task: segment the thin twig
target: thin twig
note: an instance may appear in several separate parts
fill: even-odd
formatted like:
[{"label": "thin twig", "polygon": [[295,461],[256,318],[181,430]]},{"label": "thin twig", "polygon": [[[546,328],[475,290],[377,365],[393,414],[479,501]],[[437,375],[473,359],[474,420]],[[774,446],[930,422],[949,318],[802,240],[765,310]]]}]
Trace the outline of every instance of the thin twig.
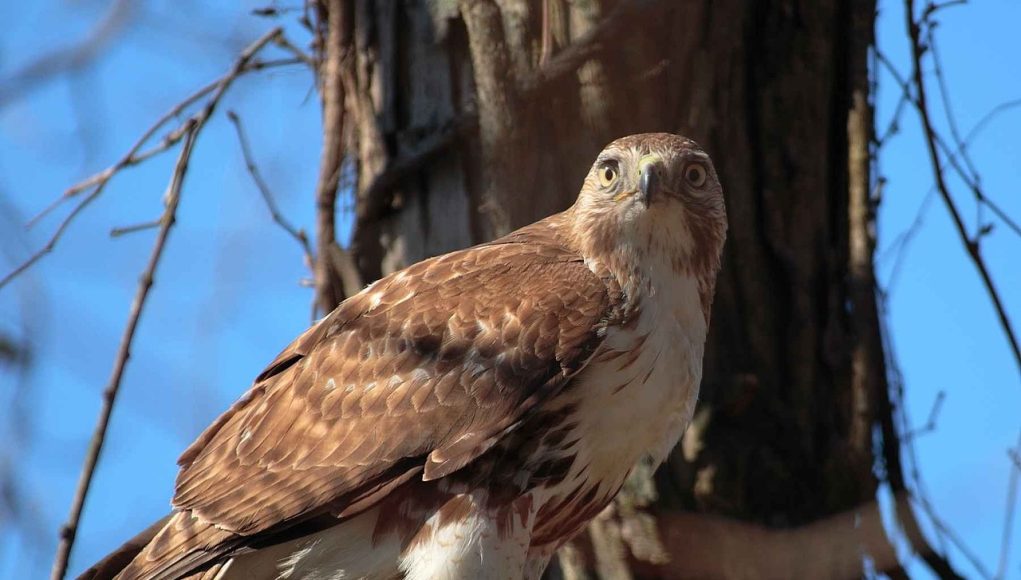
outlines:
[{"label": "thin twig", "polygon": [[282,49],[292,54],[303,63],[314,71],[317,69],[317,63],[315,59],[292,43],[286,36],[280,34],[275,41],[275,44]]},{"label": "thin twig", "polygon": [[876,140],[877,146],[881,148],[886,144],[891,137],[899,133],[900,127],[900,119],[909,101],[909,97],[906,93],[902,92],[895,107],[894,112],[886,128],[879,136]]},{"label": "thin twig", "polygon": [[311,246],[305,231],[295,227],[282,215],[270,189],[262,177],[254,160],[247,137],[238,115],[233,111],[227,111],[227,117],[235,127],[243,157],[248,171],[261,195],[274,221],[301,245],[308,267],[313,267],[314,259]]},{"label": "thin twig", "polygon": [[925,511],[933,525],[938,529],[971,564],[982,578],[993,580],[994,577],[981,561],[975,552],[968,547],[960,536],[936,514],[935,508],[931,504],[925,497],[914,493],[911,498]]},{"label": "thin twig", "polygon": [[555,56],[549,59],[528,78],[522,79],[519,89],[526,96],[575,73],[580,66],[595,57],[605,49],[618,46],[619,32],[634,23],[634,17],[649,18],[648,9],[659,4],[667,4],[662,0],[630,0],[625,2],[619,2],[590,30],[562,50]]},{"label": "thin twig", "polygon": [[[1001,103],[993,108],[980,119],[957,146],[956,150],[948,158],[952,163],[958,154],[963,154],[977,136],[994,118],[1007,111],[1021,106],[1021,99],[1015,99]],[[973,183],[968,183],[979,203],[989,208],[1005,224],[1018,235],[1021,236],[1021,225],[1003,211],[1000,207],[985,196],[978,184],[977,178]]]},{"label": "thin twig", "polygon": [[[887,261],[890,255],[895,252],[894,261],[884,292],[888,294],[892,292],[911,243],[923,224],[923,219],[931,201],[937,193],[937,187],[933,185],[921,202],[913,220],[909,227],[898,235],[890,245],[881,254],[879,261],[883,262]],[[995,118],[1004,113],[1015,108],[1021,107],[1021,98],[1001,103],[988,111],[968,132],[956,150],[948,158],[952,159],[971,144],[978,136]],[[1021,227],[997,205],[986,200],[985,204],[1006,226],[1021,236]],[[888,63],[882,53],[876,50],[877,60]],[[903,91],[901,102],[909,102]]]},{"label": "thin twig", "polygon": [[980,275],[1010,346],[1020,375],[1021,373],[1021,350],[1012,325],[993,282],[988,269],[980,253],[978,240],[969,237],[959,211],[951,196],[943,175],[943,166],[938,152],[935,133],[928,109],[922,69],[923,50],[920,38],[920,23],[914,19],[914,0],[906,0],[907,21],[913,64],[913,76],[916,93],[917,109],[921,120],[931,163],[933,167],[938,190],[952,218],[961,241]]},{"label": "thin twig", "polygon": [[1011,543],[1011,537],[1014,525],[1014,517],[1018,501],[1018,489],[1021,482],[1021,464],[1014,459],[1021,451],[1021,436],[1020,434],[1015,448],[1008,451],[1009,457],[1013,451],[1011,470],[1008,485],[1007,503],[1005,512],[1001,543],[999,563],[995,577],[1000,580],[1006,577],[1007,568]]},{"label": "thin twig", "polygon": [[929,207],[936,193],[933,188],[923,199],[918,208],[912,222],[908,228],[900,234],[880,258],[880,261],[884,261],[889,253],[896,250],[893,264],[884,291],[891,295],[897,282],[911,244],[920,231]]},{"label": "thin twig", "polygon": [[[105,438],[107,428],[129,355],[131,345],[141,312],[153,281],[153,275],[160,259],[169,231],[175,219],[182,183],[196,138],[211,117],[226,91],[259,51],[281,33],[281,28],[276,28],[258,39],[241,53],[231,69],[216,85],[213,93],[202,108],[186,121],[181,130],[183,145],[165,199],[166,208],[149,263],[143,273],[115,361],[110,381],[103,394],[103,403],[94,433],[89,446],[67,523],[61,529],[60,540],[51,575],[51,580],[62,580],[66,572],[69,556],[73,546],[84,504]],[[76,207],[73,213],[80,212],[85,203],[99,195],[100,187]],[[65,220],[63,227],[70,221]]]},{"label": "thin twig", "polygon": [[923,18],[927,19],[937,12],[947,8],[966,4],[968,0],[948,0],[942,3],[929,2],[926,7],[923,13]]},{"label": "thin twig", "polygon": [[112,228],[109,235],[112,237],[117,237],[150,229],[154,229],[160,226],[163,220],[161,219],[151,221],[127,226]]},{"label": "thin twig", "polygon": [[419,169],[440,154],[458,138],[476,127],[477,115],[472,111],[446,124],[409,147],[402,155],[390,163],[367,187],[356,208],[356,229],[384,217],[390,205],[391,198],[388,194],[400,181]]},{"label": "thin twig", "polygon": [[131,347],[140,318],[154,280],[154,276],[162,256],[169,233],[175,221],[182,186],[199,126],[198,121],[193,121],[186,135],[168,187],[161,225],[148,262],[141,276],[117,353],[109,382],[103,392],[103,402],[77,486],[67,522],[61,527],[59,544],[51,575],[51,580],[62,580],[65,576],[69,558],[77,533],[81,515],[103,444],[114,405],[131,351]]},{"label": "thin twig", "polygon": [[[943,554],[939,553],[932,547],[922,531],[917,517],[909,502],[896,502],[897,518],[913,551],[921,557],[932,571],[940,578],[961,578],[945,556],[946,550],[944,529],[926,497],[926,492],[918,467],[918,461],[913,439],[898,437],[898,433],[906,433],[911,430],[904,399],[904,386],[903,377],[898,366],[894,345],[890,338],[888,326],[889,311],[886,297],[881,295],[877,303],[888,388],[879,392],[879,424],[883,439],[882,451],[887,481],[895,495],[906,494],[918,502],[935,526],[937,539],[941,543]],[[910,464],[909,474],[914,484],[914,490],[909,489],[905,477],[905,463]],[[907,450],[907,462],[903,461],[900,446]],[[959,548],[967,555],[973,555],[962,543]],[[899,418],[899,426],[894,422]]]},{"label": "thin twig", "polygon": [[927,36],[927,46],[932,58],[937,85],[947,125],[956,148],[970,172],[971,179],[977,180],[979,173],[965,150],[951,102],[949,91],[938,49],[935,35],[930,27]]},{"label": "thin twig", "polygon": [[287,13],[298,12],[303,10],[303,8],[298,6],[288,7],[278,7],[273,5],[253,9],[249,12],[255,16],[270,18],[276,18]]},{"label": "thin twig", "polygon": [[902,436],[902,440],[912,440],[936,430],[938,417],[944,401],[946,397],[946,392],[941,390],[937,394],[927,420],[925,424],[921,427],[908,432]]},{"label": "thin twig", "polygon": [[[967,141],[960,138],[956,129],[956,122],[949,122],[954,143],[954,150],[950,148],[938,134],[934,134],[936,143],[945,156],[946,160],[968,187],[976,199],[977,207],[980,212],[983,207],[987,207],[993,211],[1005,225],[1021,237],[1021,227],[1004,211],[984,194],[980,181],[979,173],[969,155]],[[941,63],[937,60],[935,64],[936,75],[941,88],[941,95],[945,90]],[[934,61],[937,57],[935,50],[935,41],[930,30],[928,37],[929,49],[933,55]],[[948,97],[944,95],[943,109],[947,111],[948,118],[952,119]],[[983,228],[982,220],[977,220],[978,227]],[[962,166],[960,159],[964,162]]]},{"label": "thin twig", "polygon": [[[27,225],[30,227],[36,223],[65,201],[95,187],[101,187],[118,172],[128,167],[136,165],[176,145],[182,135],[182,126],[169,133],[160,143],[142,152],[142,147],[164,126],[172,120],[180,116],[183,111],[202,98],[214,91],[223,81],[225,77],[220,77],[199,89],[175,105],[150,126],[120,160],[105,169],[86,178],[73,185],[29,221]],[[292,65],[301,62],[295,58],[273,61],[248,61],[238,74],[258,71],[270,68]]]},{"label": "thin twig", "polygon": [[[955,148],[951,149],[937,133],[933,132],[932,136],[938,149],[946,155],[946,162],[959,176],[972,192],[980,206],[989,207],[1006,226],[1021,237],[1021,226],[994,202],[987,197],[982,190],[976,171],[967,154],[967,149],[980,131],[995,117],[1010,109],[1021,105],[1021,99],[1014,99],[997,105],[982,118],[963,139],[955,140]],[[889,72],[901,89],[900,103],[909,102],[917,109],[921,106],[917,97],[912,95],[911,85],[884,54],[877,50],[877,59]],[[879,142],[880,147],[889,136],[899,130],[897,123],[901,105],[898,103],[898,110],[887,132]],[[968,170],[957,160],[964,157]],[[941,166],[941,175],[946,172],[947,166]],[[942,73],[937,71],[938,76],[942,79]],[[934,183],[934,189],[939,185]]]},{"label": "thin twig", "polygon": [[227,74],[203,87],[173,107],[146,130],[143,134],[120,160],[106,169],[69,188],[58,200],[31,221],[35,221],[62,202],[89,190],[89,194],[79,202],[60,223],[45,245],[0,280],[1,289],[52,251],[70,225],[83,210],[102,194],[110,180],[119,172],[165,151],[180,141],[186,131],[187,122],[170,133],[157,145],[146,151],[140,152],[145,145],[159,129],[203,97],[212,93],[203,110],[195,115],[191,119],[202,119],[200,126],[207,120],[227,90],[238,77],[248,72],[265,68],[264,64],[253,60],[256,53],[283,33],[279,26],[265,34],[250,45],[241,54]]}]

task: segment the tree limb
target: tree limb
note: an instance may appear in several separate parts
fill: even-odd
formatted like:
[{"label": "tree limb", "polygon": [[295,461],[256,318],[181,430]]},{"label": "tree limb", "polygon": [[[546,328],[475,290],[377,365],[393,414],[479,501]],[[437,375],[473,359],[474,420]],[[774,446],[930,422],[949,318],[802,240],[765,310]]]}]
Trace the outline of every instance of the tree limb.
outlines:
[{"label": "tree limb", "polygon": [[44,246],[30,256],[0,280],[1,289],[53,250],[67,229],[80,213],[102,194],[110,180],[122,170],[136,165],[168,150],[182,140],[190,120],[174,129],[158,144],[146,150],[142,149],[160,129],[206,95],[212,94],[202,110],[191,118],[209,117],[235,80],[246,73],[271,67],[295,64],[300,61],[296,59],[271,62],[255,61],[254,56],[269,43],[282,34],[282,28],[274,28],[251,44],[241,53],[228,73],[203,87],[174,106],[145,131],[122,158],[112,165],[67,189],[64,193],[28,223],[32,225],[65,201],[84,193],[89,192],[69,213],[59,224]]},{"label": "tree limb", "polygon": [[951,196],[943,174],[943,168],[937,146],[937,139],[928,108],[926,91],[922,69],[922,58],[924,50],[921,44],[921,23],[914,18],[914,0],[906,0],[905,5],[908,33],[910,41],[913,66],[913,84],[916,90],[917,110],[919,114],[931,163],[938,190],[950,214],[960,239],[977,270],[993,305],[1007,339],[1020,375],[1021,373],[1021,348],[1012,325],[993,282],[987,266],[981,256],[978,237],[973,239],[969,237],[959,210]]},{"label": "tree limb", "polygon": [[302,249],[306,262],[307,267],[312,268],[315,262],[311,246],[305,231],[294,226],[283,216],[278,207],[269,186],[262,177],[254,160],[247,137],[238,115],[233,111],[228,111],[227,116],[235,128],[244,161],[247,169],[262,197],[269,211],[274,222],[298,242]]},{"label": "tree limb", "polygon": [[1001,541],[1001,547],[999,561],[995,578],[1001,579],[1006,578],[1007,569],[1011,544],[1011,537],[1014,526],[1014,517],[1018,502],[1019,485],[1021,487],[1021,464],[1014,459],[1021,450],[1021,434],[1018,439],[1015,447],[1007,452],[1012,461],[1008,485],[1007,499]]},{"label": "tree limb", "polygon": [[420,169],[444,151],[458,139],[477,126],[477,117],[474,111],[459,117],[422,139],[393,161],[369,184],[356,209],[356,222],[355,229],[380,219],[386,215],[392,201],[392,190],[402,180]]},{"label": "tree limb", "polygon": [[318,180],[315,191],[316,217],[316,242],[317,250],[314,268],[316,299],[320,312],[324,314],[333,310],[344,298],[358,292],[362,286],[360,276],[349,255],[337,244],[335,223],[336,201],[344,155],[343,144],[344,122],[344,89],[342,81],[342,69],[350,35],[345,28],[350,24],[345,16],[345,2],[341,0],[330,0],[324,4],[327,28],[320,73],[323,117],[323,143]]},{"label": "tree limb", "polygon": [[[103,393],[103,404],[86,456],[67,521],[61,528],[60,541],[51,574],[51,580],[61,580],[66,573],[69,558],[76,536],[83,508],[105,438],[107,429],[129,356],[136,329],[171,228],[174,223],[183,182],[196,138],[213,114],[216,107],[231,84],[245,69],[257,52],[281,33],[281,29],[276,28],[257,40],[242,52],[229,73],[216,84],[214,93],[201,109],[192,116],[175,132],[183,143],[165,198],[165,207],[159,231],[148,263],[142,274],[108,384]],[[74,215],[81,211],[85,204],[96,197],[110,177],[106,177],[94,192],[79,204],[58,230],[58,237]],[[132,151],[137,151],[145,141],[143,137]],[[125,159],[131,158],[133,153],[129,152]]]},{"label": "tree limb", "polygon": [[520,81],[519,88],[523,95],[530,95],[575,73],[579,67],[596,56],[619,39],[619,33],[633,23],[632,19],[640,14],[644,17],[648,17],[647,9],[658,4],[665,4],[664,0],[630,0],[622,2],[617,2],[613,9],[601,19],[597,25],[569,45],[553,57],[549,59],[531,75]]},{"label": "tree limb", "polygon": [[154,281],[154,275],[161,259],[170,230],[174,224],[183,182],[201,121],[191,119],[185,132],[184,142],[172,175],[165,199],[165,209],[161,220],[161,225],[148,262],[141,275],[115,360],[111,376],[103,393],[103,402],[76,489],[67,522],[61,528],[58,548],[51,574],[51,580],[62,580],[66,574],[69,558],[77,533],[81,515],[103,444],[116,399],[130,354],[133,341],[143,309]]}]

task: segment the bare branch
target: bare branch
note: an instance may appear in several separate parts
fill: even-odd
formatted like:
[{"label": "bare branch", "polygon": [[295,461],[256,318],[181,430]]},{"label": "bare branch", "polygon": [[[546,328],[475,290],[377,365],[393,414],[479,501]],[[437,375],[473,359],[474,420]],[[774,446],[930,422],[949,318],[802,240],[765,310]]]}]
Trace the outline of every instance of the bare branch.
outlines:
[{"label": "bare branch", "polygon": [[356,232],[362,227],[383,217],[386,213],[392,201],[391,191],[399,182],[420,169],[427,163],[440,154],[458,138],[476,127],[477,117],[474,111],[459,117],[412,145],[409,150],[388,165],[369,185],[360,199],[356,209]]},{"label": "bare branch", "polygon": [[[940,139],[939,143],[947,159],[971,190],[977,201],[979,211],[984,207],[988,207],[1011,229],[1021,237],[1021,227],[996,204],[987,198],[981,188],[979,173],[968,152],[966,140],[961,138],[953,112],[949,96],[949,92],[938,50],[938,44],[932,29],[929,25],[926,43],[929,52],[932,56],[937,83],[945,114],[955,148],[952,153]],[[958,159],[963,160],[964,168],[958,163]],[[925,13],[932,13],[928,8]],[[980,229],[984,224],[978,223]]]},{"label": "bare branch", "polygon": [[[893,353],[887,346],[885,295],[879,290],[875,273],[875,210],[886,180],[878,175],[876,149],[870,150],[869,141],[875,143],[873,112],[868,96],[875,89],[868,84],[868,72],[863,62],[850,69],[854,85],[848,112],[848,230],[849,296],[853,303],[852,330],[859,342],[851,351],[853,424],[848,437],[850,449],[858,455],[864,488],[876,493],[876,485],[871,485],[874,460],[881,459],[886,479],[896,498],[893,513],[897,526],[913,552],[923,559],[930,569],[942,578],[960,578],[947,559],[936,551],[923,534],[916,515],[907,499],[911,493],[906,484],[900,433],[895,423],[895,411],[904,407],[894,403],[903,390]],[[861,536],[861,545],[875,562],[876,568],[891,577],[906,577],[883,529],[879,525],[879,534]],[[865,45],[874,47],[873,15],[863,9],[853,21],[859,36],[867,37]],[[892,561],[881,564],[883,554],[889,556]],[[874,513],[860,512],[863,519]]]},{"label": "bare branch", "polygon": [[552,58],[547,58],[542,66],[526,79],[522,79],[519,89],[525,96],[575,73],[579,67],[609,47],[613,47],[619,38],[619,33],[633,23],[635,17],[649,18],[648,9],[659,4],[667,4],[661,0],[632,0],[625,2],[618,2],[611,11],[602,18],[599,23]]},{"label": "bare branch", "polygon": [[921,436],[935,431],[938,417],[946,396],[945,392],[941,390],[937,394],[927,420],[925,424],[921,427],[911,431],[902,436],[902,440],[905,441],[915,439]]},{"label": "bare branch", "polygon": [[923,49],[920,37],[920,23],[914,19],[914,0],[906,0],[905,4],[907,15],[908,32],[911,43],[913,66],[913,83],[916,93],[916,107],[921,120],[931,163],[933,167],[938,190],[952,218],[960,239],[977,270],[988,293],[1012,351],[1020,375],[1021,373],[1021,348],[1011,323],[980,252],[978,239],[969,238],[963,220],[944,179],[942,162],[937,147],[937,139],[929,113],[922,70]]},{"label": "bare branch", "polygon": [[[58,198],[30,220],[27,225],[32,226],[65,201],[95,187],[101,187],[118,172],[128,167],[136,165],[173,147],[181,138],[184,125],[180,126],[169,134],[158,144],[144,151],[140,149],[153,138],[156,132],[172,120],[180,116],[187,108],[219,87],[225,77],[221,77],[207,84],[175,105],[148,128],[123,157],[118,162],[70,187]],[[270,61],[248,61],[238,75],[265,69],[296,64],[302,61],[295,59]]]},{"label": "bare branch", "polygon": [[[202,119],[203,125],[234,81],[245,73],[266,68],[267,64],[254,60],[255,54],[283,33],[281,28],[275,28],[256,40],[242,52],[229,72],[215,81],[203,87],[173,107],[146,130],[143,134],[118,162],[71,187],[55,202],[29,223],[35,222],[62,202],[85,192],[89,192],[69,213],[60,223],[45,245],[0,280],[1,289],[52,251],[70,225],[83,210],[100,196],[111,179],[119,172],[167,150],[179,142],[187,131],[191,120],[180,126],[165,137],[160,143],[145,151],[141,150],[159,130],[189,107],[212,92],[203,109],[190,119]],[[295,61],[279,61],[283,64],[294,64]]]},{"label": "bare branch", "polygon": [[317,69],[317,63],[315,59],[292,43],[287,37],[281,34],[275,41],[275,44],[282,49],[292,54],[303,63],[314,71]]},{"label": "bare branch", "polygon": [[[933,185],[920,204],[910,225],[904,231],[897,235],[893,242],[882,252],[879,261],[886,261],[892,254],[894,261],[884,293],[891,293],[897,281],[910,244],[921,228],[924,216],[937,192],[937,187]],[[953,158],[972,143],[987,126],[1000,115],[1021,106],[1021,98],[1001,103],[991,109],[970,129],[949,159]],[[1021,236],[1021,227],[997,205],[983,197],[981,201],[1006,225],[1017,234]],[[893,66],[880,51],[876,51],[878,61],[889,68]],[[902,86],[901,103],[914,103],[914,99],[909,99],[905,91],[907,87]],[[881,139],[877,145],[882,146],[886,139]],[[891,74],[898,74],[894,68]],[[972,189],[980,194],[980,190]]]},{"label": "bare branch", "polygon": [[[992,580],[995,578],[981,561],[975,552],[968,547],[960,536],[936,514],[935,509],[925,497],[914,493],[910,498],[925,511],[931,522],[943,536],[950,540],[951,544],[968,560],[975,569],[979,576],[988,580]],[[941,579],[945,577],[940,569],[933,569]]]},{"label": "bare branch", "polygon": [[1021,453],[1021,435],[1019,435],[1018,441],[1014,449],[1009,450],[1008,454],[1013,462],[1008,484],[1007,504],[1005,510],[1004,523],[1001,540],[1001,546],[999,562],[996,575],[997,580],[1006,578],[1006,574],[1011,543],[1011,537],[1014,525],[1014,516],[1017,508],[1019,484],[1021,484],[1021,463],[1016,459]]},{"label": "bare branch", "polygon": [[923,18],[927,19],[937,12],[947,8],[966,4],[968,0],[947,0],[941,3],[929,2],[926,7],[923,14]]},{"label": "bare branch", "polygon": [[154,276],[163,253],[170,230],[174,224],[182,186],[195,140],[202,121],[192,120],[189,125],[167,192],[164,212],[160,221],[161,225],[148,262],[142,273],[116,357],[110,379],[103,393],[103,402],[78,483],[67,522],[61,527],[59,544],[51,575],[51,580],[62,580],[65,576],[69,558],[76,536],[83,508],[105,438],[109,422],[130,354],[132,344],[140,318],[154,280]]},{"label": "bare branch", "polygon": [[911,224],[897,236],[893,243],[882,254],[879,261],[885,261],[890,254],[895,252],[894,261],[884,292],[890,294],[895,286],[911,243],[921,229],[925,215],[936,193],[934,188],[924,197],[917,210]]},{"label": "bare branch", "polygon": [[[927,36],[927,47],[934,64],[934,71],[947,125],[956,148],[967,167],[972,179],[977,179],[978,171],[972,162],[964,147],[957,124],[950,99],[950,95],[938,49],[935,36],[930,26]],[[926,11],[927,14],[931,13],[929,9],[934,5],[930,4]]]},{"label": "bare branch", "polygon": [[314,259],[311,247],[306,232],[302,229],[295,228],[281,213],[268,186],[262,177],[254,160],[249,143],[238,115],[233,111],[228,111],[227,116],[235,127],[242,153],[247,169],[258,189],[274,221],[301,245],[306,260],[306,264],[309,268],[313,267]]},{"label": "bare branch", "polygon": [[303,7],[293,6],[295,7],[279,7],[271,5],[253,9],[249,12],[256,16],[268,18],[276,18],[288,13],[303,11]]},{"label": "bare branch", "polygon": [[[917,465],[917,459],[912,438],[899,438],[899,432],[909,432],[909,423],[904,402],[904,382],[898,366],[893,343],[890,339],[887,324],[888,311],[884,297],[877,305],[884,356],[883,361],[887,378],[887,389],[879,389],[877,404],[878,425],[882,435],[882,454],[887,482],[895,495],[907,494],[916,500],[936,527],[938,540],[942,541],[947,534],[942,531],[941,523],[925,496],[925,491]],[[909,502],[896,502],[895,514],[913,551],[920,556],[929,568],[940,578],[961,578],[945,556],[934,549],[923,533],[917,516]],[[909,490],[905,476],[905,462],[900,451],[903,444],[911,467],[910,473],[915,489]],[[959,546],[963,553],[973,555],[961,542]],[[895,417],[900,419],[900,429],[895,421]]]},{"label": "bare branch", "polygon": [[[933,132],[932,136],[938,149],[944,153],[947,162],[971,190],[980,207],[987,207],[1006,225],[1015,233],[1021,237],[1021,226],[994,202],[985,195],[981,187],[976,170],[967,153],[967,149],[976,136],[992,119],[1006,111],[1021,105],[1021,99],[1014,99],[997,105],[978,121],[969,133],[962,139],[958,138],[955,124],[951,122],[951,129],[955,139],[955,148],[952,150],[937,133]],[[882,52],[877,50],[877,61],[886,68],[901,89],[901,97],[896,108],[894,116],[887,130],[877,143],[882,146],[890,136],[899,131],[899,117],[905,103],[911,103],[916,109],[921,106],[917,97],[912,95],[911,85]],[[937,77],[942,85],[943,76],[938,61],[936,65]],[[958,158],[963,158],[968,170],[959,162]],[[944,102],[944,109],[949,110],[949,102]],[[941,176],[947,168],[944,164],[941,168]],[[938,182],[932,186],[934,191],[938,189]]]},{"label": "bare branch", "polygon": [[[60,540],[51,575],[51,580],[61,580],[65,574],[86,498],[105,438],[107,429],[129,356],[136,329],[169,233],[175,219],[181,189],[196,138],[211,117],[226,91],[237,77],[242,74],[257,52],[282,33],[280,28],[276,28],[249,45],[239,56],[231,70],[216,83],[214,91],[203,107],[184,123],[176,133],[183,144],[165,198],[165,210],[149,262],[143,272],[116,358],[110,380],[103,394],[103,403],[85,460],[67,521],[61,529]],[[74,209],[71,215],[75,215],[91,200],[96,198],[108,178]],[[70,216],[61,226],[58,235],[70,222]]]},{"label": "bare branch", "polygon": [[128,234],[154,229],[160,226],[162,222],[162,219],[157,219],[152,221],[135,224],[129,226],[117,227],[111,229],[110,234],[111,237],[119,237]]},{"label": "bare branch", "polygon": [[321,75],[321,96],[323,108],[323,145],[318,180],[315,192],[316,214],[316,236],[317,252],[314,270],[316,285],[316,302],[323,313],[331,312],[344,298],[360,291],[362,285],[361,278],[350,256],[337,245],[336,238],[335,215],[339,180],[343,164],[344,90],[342,79],[342,70],[349,43],[349,34],[347,28],[351,24],[346,11],[346,3],[342,0],[331,0],[325,4],[327,27]]}]

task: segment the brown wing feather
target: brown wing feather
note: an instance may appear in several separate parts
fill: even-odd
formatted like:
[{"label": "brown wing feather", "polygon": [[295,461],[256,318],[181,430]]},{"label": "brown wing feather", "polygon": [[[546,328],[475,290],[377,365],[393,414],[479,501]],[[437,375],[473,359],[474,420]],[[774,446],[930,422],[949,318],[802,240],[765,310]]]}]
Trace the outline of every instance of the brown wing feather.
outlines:
[{"label": "brown wing feather", "polygon": [[420,473],[425,480],[442,477],[462,468],[488,449],[542,401],[558,391],[590,359],[621,299],[612,284],[592,273],[579,257],[556,241],[556,230],[541,222],[496,242],[425,261],[384,279],[351,298],[285,349],[258,378],[252,389],[197,439],[182,456],[174,504],[182,514],[140,559],[148,573],[196,568],[243,545],[245,538],[264,537],[303,520],[328,513],[342,518],[371,507],[400,483]]}]

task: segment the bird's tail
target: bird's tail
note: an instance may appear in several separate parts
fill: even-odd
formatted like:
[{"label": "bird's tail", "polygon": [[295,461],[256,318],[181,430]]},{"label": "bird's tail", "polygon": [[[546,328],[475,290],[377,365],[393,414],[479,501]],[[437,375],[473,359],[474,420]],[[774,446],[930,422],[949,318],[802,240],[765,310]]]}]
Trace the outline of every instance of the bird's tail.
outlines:
[{"label": "bird's tail", "polygon": [[138,534],[78,576],[77,580],[113,580],[141,551],[166,524],[169,520],[172,514],[168,514]]}]

